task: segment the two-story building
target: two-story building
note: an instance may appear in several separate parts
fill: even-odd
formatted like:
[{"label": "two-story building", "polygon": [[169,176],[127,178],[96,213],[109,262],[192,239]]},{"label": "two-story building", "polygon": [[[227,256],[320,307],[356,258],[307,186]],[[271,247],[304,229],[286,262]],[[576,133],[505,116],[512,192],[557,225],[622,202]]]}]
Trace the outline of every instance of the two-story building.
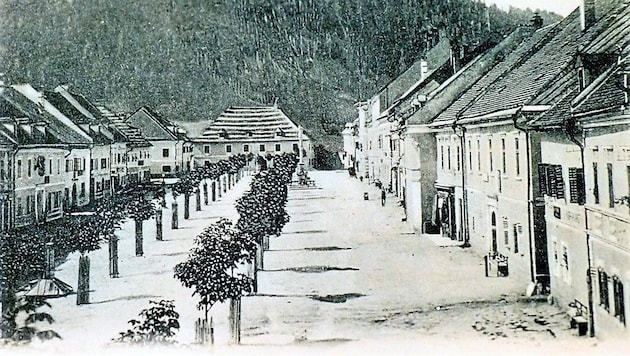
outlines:
[{"label": "two-story building", "polygon": [[273,155],[283,153],[300,153],[301,161],[306,167],[311,167],[313,163],[313,148],[309,137],[304,133],[302,128],[294,123],[282,110],[275,106],[267,107],[241,107],[231,106],[222,112],[217,118],[210,122],[201,135],[194,140],[194,149],[195,165],[200,165],[225,159],[232,155],[242,153],[252,153],[263,157],[269,154]]},{"label": "two-story building", "polygon": [[[150,158],[150,168],[152,177],[170,177],[175,176],[181,172],[186,172],[191,171],[193,155],[193,148],[192,143],[187,136],[184,130],[165,118],[159,113],[146,106],[143,106],[124,120],[131,126],[139,129],[143,137],[151,143],[149,154]],[[130,158],[143,161],[149,157],[145,157],[139,156]]]}]

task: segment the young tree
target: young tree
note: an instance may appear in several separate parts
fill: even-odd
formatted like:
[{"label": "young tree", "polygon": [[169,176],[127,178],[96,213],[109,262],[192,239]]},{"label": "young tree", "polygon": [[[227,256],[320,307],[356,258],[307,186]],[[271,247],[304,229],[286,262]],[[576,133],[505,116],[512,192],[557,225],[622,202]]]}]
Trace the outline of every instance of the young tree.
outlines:
[{"label": "young tree", "polygon": [[205,229],[200,235],[195,238],[195,245],[191,250],[187,260],[176,265],[174,271],[175,276],[186,288],[194,288],[193,295],[199,295],[198,309],[204,309],[204,317],[207,322],[209,309],[218,302],[223,302],[229,299],[239,299],[242,294],[250,292],[251,288],[251,279],[242,273],[237,273],[236,269],[251,260],[252,242],[250,237],[233,227],[232,221],[222,218]]},{"label": "young tree", "polygon": [[145,199],[144,192],[141,191],[136,193],[134,198],[130,202],[127,209],[129,216],[134,220],[135,224],[136,252],[136,256],[143,256],[143,222],[149,219],[155,215],[155,207],[152,201]]},{"label": "young tree", "polygon": [[9,338],[13,336],[15,331],[15,323],[11,323],[11,311],[15,309],[17,300],[15,295],[21,283],[26,282],[29,277],[35,272],[39,271],[44,265],[44,254],[43,245],[36,234],[36,229],[32,228],[24,228],[26,229],[12,230],[4,233],[3,237],[0,241],[0,267],[2,290],[2,322],[1,326],[3,338]]},{"label": "young tree", "polygon": [[132,325],[132,329],[120,333],[119,337],[114,341],[126,343],[137,343],[141,344],[154,343],[168,344],[176,342],[171,339],[175,336],[175,331],[180,328],[179,320],[179,314],[175,310],[174,304],[172,300],[162,300],[158,302],[154,301],[149,301],[153,306],[142,310],[139,314],[142,320],[131,319],[128,323]]},{"label": "young tree", "polygon": [[7,313],[6,323],[9,324],[8,330],[12,330],[12,334],[5,337],[16,343],[26,343],[30,342],[35,338],[42,340],[49,340],[55,338],[61,339],[60,335],[56,332],[52,330],[39,330],[36,324],[39,322],[46,322],[51,325],[55,319],[48,313],[37,310],[44,305],[50,308],[50,304],[41,299],[35,298],[20,298]]}]

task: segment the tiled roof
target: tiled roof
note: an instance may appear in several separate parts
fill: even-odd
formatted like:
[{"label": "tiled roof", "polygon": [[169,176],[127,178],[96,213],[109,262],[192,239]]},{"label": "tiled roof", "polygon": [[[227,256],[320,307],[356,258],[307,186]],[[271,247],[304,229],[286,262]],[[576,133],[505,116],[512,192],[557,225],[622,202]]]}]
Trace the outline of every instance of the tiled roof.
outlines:
[{"label": "tiled roof", "polygon": [[116,140],[125,141],[129,147],[148,147],[153,145],[145,138],[142,135],[139,129],[128,124],[124,119],[124,114],[116,114],[104,105],[98,104],[91,104],[88,109],[93,113],[97,111],[99,115],[108,120],[110,129],[114,132]]},{"label": "tiled roof", "polygon": [[578,9],[557,24],[557,31],[553,31],[541,40],[540,47],[535,49],[524,62],[509,71],[502,77],[490,85],[485,93],[480,96],[463,114],[463,118],[474,118],[496,112],[520,107],[530,102],[537,93],[543,89],[575,58],[582,33]]},{"label": "tiled roof", "polygon": [[[605,29],[591,40],[591,42],[580,52],[588,54],[599,54],[612,53],[616,52],[618,47],[627,49],[630,45],[630,0],[612,2],[618,6],[610,11],[608,8],[603,9],[608,15],[610,23]],[[608,3],[608,7],[612,6]]]},{"label": "tiled roof", "polygon": [[[68,127],[56,117],[44,110],[37,104],[12,87],[3,88],[2,97],[5,102],[3,106],[13,106],[11,112],[14,119],[27,118],[26,120],[21,120],[22,125],[18,125],[18,129],[15,133],[17,140],[20,144],[89,144],[91,141],[81,134],[76,130]],[[19,128],[31,123],[41,123],[45,129],[43,133],[37,130],[24,130]]]},{"label": "tiled roof", "polygon": [[528,123],[528,126],[539,130],[543,129],[556,128],[560,127],[566,118],[570,117],[571,113],[571,103],[578,93],[577,86],[573,86],[573,89],[566,92],[559,97],[559,100],[554,103],[549,110],[545,111],[542,115]]},{"label": "tiled roof", "polygon": [[509,70],[523,61],[527,57],[540,41],[557,31],[558,24],[545,27],[536,31],[529,37],[524,38],[522,41],[514,50],[503,53],[496,58],[498,62],[495,66],[477,81],[454,102],[434,119],[433,123],[450,123],[457,119],[457,115],[463,110],[474,103],[474,100],[485,92],[491,84],[507,74]]},{"label": "tiled roof", "polygon": [[[447,40],[440,40],[434,47],[429,50],[422,60],[417,61],[401,74],[379,90],[378,94],[381,104],[381,111],[387,108],[412,88],[418,85],[434,71],[440,68],[443,64],[449,60],[450,54],[450,42]],[[422,72],[423,61],[426,61],[427,71],[423,79]]]},{"label": "tiled roof", "polygon": [[578,116],[584,116],[585,114],[607,110],[613,110],[620,107],[625,104],[625,93],[621,88],[624,86],[623,77],[620,73],[623,69],[623,65],[617,65],[607,71],[598,78],[581,93],[572,103],[573,115]]},{"label": "tiled roof", "polygon": [[[270,140],[279,137],[283,137],[289,139],[297,139],[299,134],[299,128],[284,113],[281,109],[274,107],[229,107],[222,113],[210,124],[199,138],[199,140],[214,141],[253,141]],[[306,134],[303,139],[307,139]]]},{"label": "tiled roof", "polygon": [[187,140],[187,134],[173,123],[164,118],[161,114],[146,106],[145,105],[127,118],[126,120],[131,126],[138,127],[145,138],[149,140]]},{"label": "tiled roof", "polygon": [[522,39],[524,30],[517,30],[511,34],[501,42],[475,58],[454,75],[445,81],[429,95],[429,99],[425,105],[409,118],[408,124],[418,124],[430,122],[441,112],[447,108],[477,81],[497,64],[506,53],[512,51],[519,43]]}]

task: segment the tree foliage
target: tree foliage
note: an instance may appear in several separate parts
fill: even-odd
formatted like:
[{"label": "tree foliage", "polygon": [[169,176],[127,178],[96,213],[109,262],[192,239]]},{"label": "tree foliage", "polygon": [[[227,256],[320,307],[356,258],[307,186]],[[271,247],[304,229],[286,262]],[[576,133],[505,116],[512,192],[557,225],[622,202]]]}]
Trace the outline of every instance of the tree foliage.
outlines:
[{"label": "tree foliage", "polygon": [[61,339],[60,335],[52,329],[42,330],[38,329],[38,324],[44,322],[50,324],[54,323],[54,319],[49,313],[38,310],[45,305],[50,308],[50,304],[45,301],[40,299],[24,298],[19,298],[13,306],[6,314],[2,321],[2,326],[3,330],[12,330],[12,335],[5,339],[12,343],[28,343],[36,338],[40,340],[49,340],[55,338]]},{"label": "tree foliage", "polygon": [[185,287],[194,289],[193,295],[199,295],[198,308],[211,308],[215,303],[220,302],[243,295],[251,290],[251,279],[242,273],[234,273],[239,266],[253,258],[249,251],[253,250],[251,237],[236,229],[228,219],[223,218],[208,227],[199,235],[195,239],[195,244],[186,260],[176,265],[174,271],[175,276]]},{"label": "tree foliage", "polygon": [[[423,56],[442,33],[462,49],[480,43],[489,32],[506,34],[519,25],[527,24],[533,12],[511,9],[508,13],[474,0],[289,0],[219,0],[213,1],[155,0],[150,3],[124,0],[23,1],[7,0],[0,3],[0,34],[2,71],[10,82],[27,82],[51,88],[63,82],[75,86],[89,97],[102,98],[117,110],[132,111],[145,104],[155,108],[170,117],[193,121],[215,117],[230,104],[271,104],[278,97],[282,107],[308,130],[314,139],[332,141],[354,113],[353,103],[364,100]],[[542,16],[548,22],[558,18],[543,12]]]},{"label": "tree foliage", "polygon": [[120,333],[119,337],[114,340],[118,342],[142,344],[151,343],[159,343],[163,344],[174,343],[172,339],[175,335],[176,330],[180,329],[179,318],[179,314],[175,310],[174,304],[172,300],[162,300],[158,302],[154,301],[148,301],[152,306],[142,310],[139,314],[142,320],[132,319],[127,323],[131,324],[132,328]]}]

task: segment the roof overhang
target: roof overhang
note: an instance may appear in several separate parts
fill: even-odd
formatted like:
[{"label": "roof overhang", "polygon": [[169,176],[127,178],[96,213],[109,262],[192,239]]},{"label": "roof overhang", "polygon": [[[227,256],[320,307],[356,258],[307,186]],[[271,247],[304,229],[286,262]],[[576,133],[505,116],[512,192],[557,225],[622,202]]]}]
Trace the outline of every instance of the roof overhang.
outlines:
[{"label": "roof overhang", "polygon": [[458,120],[457,121],[458,124],[467,124],[480,123],[485,122],[490,120],[510,118],[517,114],[522,108],[514,108],[510,109],[502,110],[480,116],[466,118]]}]

